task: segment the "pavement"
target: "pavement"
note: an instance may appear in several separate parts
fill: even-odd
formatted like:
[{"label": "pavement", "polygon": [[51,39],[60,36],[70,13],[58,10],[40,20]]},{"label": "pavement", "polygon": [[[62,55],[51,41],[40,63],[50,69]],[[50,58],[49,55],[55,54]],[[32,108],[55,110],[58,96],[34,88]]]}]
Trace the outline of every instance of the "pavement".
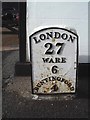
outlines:
[{"label": "pavement", "polygon": [[2,107],[2,114],[3,118],[88,118],[88,97],[87,92],[88,92],[86,80],[87,80],[87,78],[83,78],[79,79],[79,87],[78,94],[76,95],[66,94],[68,95],[33,95],[31,91],[31,78],[30,76],[26,77],[26,76],[21,77],[23,76],[18,77],[14,75],[15,64],[19,59],[19,51],[17,50],[13,51],[4,51],[3,54],[3,79],[2,98],[3,102]]},{"label": "pavement", "polygon": [[88,118],[89,113],[88,108],[88,78],[87,76],[79,78],[78,81],[78,90],[77,94],[71,95],[73,94],[69,94],[47,95],[33,95],[31,91],[31,77],[29,76],[15,76],[15,63],[19,61],[18,39],[18,35],[13,33],[5,28],[3,28],[3,42],[2,61],[2,117],[3,119],[8,118]]}]

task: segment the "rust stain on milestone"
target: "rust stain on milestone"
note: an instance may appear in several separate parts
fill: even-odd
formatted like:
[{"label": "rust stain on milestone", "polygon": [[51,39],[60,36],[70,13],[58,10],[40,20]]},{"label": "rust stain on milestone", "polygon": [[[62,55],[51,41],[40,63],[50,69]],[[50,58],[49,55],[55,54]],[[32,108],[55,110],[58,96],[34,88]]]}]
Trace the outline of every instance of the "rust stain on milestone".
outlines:
[{"label": "rust stain on milestone", "polygon": [[74,88],[70,80],[67,80],[63,78],[59,79],[61,80],[52,80],[54,81],[50,80],[52,81],[45,79],[47,80],[43,80],[36,82],[34,82],[34,93],[61,93],[68,92],[66,93],[71,92],[75,91],[74,90]]}]

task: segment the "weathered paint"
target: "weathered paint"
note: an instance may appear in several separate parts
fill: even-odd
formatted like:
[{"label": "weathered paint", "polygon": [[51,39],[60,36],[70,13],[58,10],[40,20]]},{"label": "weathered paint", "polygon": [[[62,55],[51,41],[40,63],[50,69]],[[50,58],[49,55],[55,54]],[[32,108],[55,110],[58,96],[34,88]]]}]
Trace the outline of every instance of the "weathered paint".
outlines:
[{"label": "weathered paint", "polygon": [[30,57],[32,65],[32,78],[31,76],[32,82],[32,92],[36,94],[39,93],[43,93],[41,94],[47,93],[45,94],[58,93],[75,93],[76,89],[76,80],[77,62],[77,53],[78,37],[77,35],[69,30],[64,28],[54,27],[50,27],[48,28],[42,29],[33,33],[30,37]]}]

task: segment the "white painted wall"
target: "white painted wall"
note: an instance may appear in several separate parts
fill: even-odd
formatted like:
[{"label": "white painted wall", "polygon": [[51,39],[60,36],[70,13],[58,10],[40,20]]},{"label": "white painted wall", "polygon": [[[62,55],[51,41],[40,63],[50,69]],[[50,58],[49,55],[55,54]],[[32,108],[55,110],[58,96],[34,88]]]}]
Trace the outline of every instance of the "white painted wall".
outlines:
[{"label": "white painted wall", "polygon": [[75,28],[77,31],[78,36],[79,34],[79,62],[83,63],[87,63],[88,61],[88,29],[88,2],[35,2],[36,0],[33,2],[30,2],[30,0],[26,0],[28,1],[27,4],[27,61],[31,60],[30,59],[29,41],[29,36],[36,30],[41,28],[39,27],[48,26],[59,26],[66,25],[64,26]]}]

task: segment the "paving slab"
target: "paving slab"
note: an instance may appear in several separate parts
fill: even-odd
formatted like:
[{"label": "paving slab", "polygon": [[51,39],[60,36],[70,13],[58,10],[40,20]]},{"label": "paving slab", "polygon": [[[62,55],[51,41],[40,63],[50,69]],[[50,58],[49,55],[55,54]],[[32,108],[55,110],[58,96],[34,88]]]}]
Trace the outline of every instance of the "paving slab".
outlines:
[{"label": "paving slab", "polygon": [[3,118],[88,118],[89,113],[88,110],[88,85],[87,81],[88,77],[85,77],[79,78],[78,83],[78,94],[76,95],[66,94],[68,95],[60,95],[62,94],[56,95],[33,95],[31,89],[31,77],[21,76],[19,77],[15,76],[14,71],[15,73],[15,64],[19,59],[19,51],[15,50],[17,51],[4,51],[2,56],[3,58],[3,78],[2,83],[3,81],[2,96],[2,114]]},{"label": "paving slab", "polygon": [[88,118],[88,99],[86,98],[81,98],[77,96],[73,95],[73,97],[71,94],[65,95],[33,95],[31,91],[31,77],[15,77],[13,80],[8,83],[6,87],[3,88],[3,118]]}]

